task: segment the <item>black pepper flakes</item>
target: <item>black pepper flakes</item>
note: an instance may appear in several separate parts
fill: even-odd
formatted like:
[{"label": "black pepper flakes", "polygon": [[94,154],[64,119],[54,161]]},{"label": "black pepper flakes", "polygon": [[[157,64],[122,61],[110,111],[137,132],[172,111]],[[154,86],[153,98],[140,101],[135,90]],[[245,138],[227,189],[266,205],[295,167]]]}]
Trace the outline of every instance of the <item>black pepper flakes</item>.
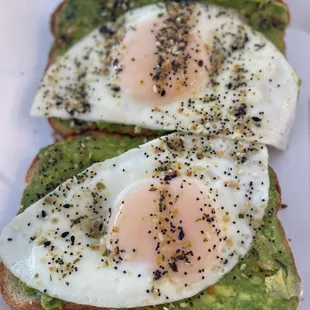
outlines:
[{"label": "black pepper flakes", "polygon": [[167,181],[165,182],[172,180],[172,179],[177,177],[177,174],[175,173],[171,174],[169,174],[164,177],[164,181]]},{"label": "black pepper flakes", "polygon": [[106,34],[111,35],[111,36],[115,34],[115,31],[108,27],[106,26],[108,25],[103,25],[99,30],[100,33],[102,34]]},{"label": "black pepper flakes", "polygon": [[171,261],[168,263],[173,272],[178,272],[178,268],[176,262],[175,261]]},{"label": "black pepper flakes", "polygon": [[69,234],[69,232],[65,232],[61,234],[62,239],[63,238],[66,238]]},{"label": "black pepper flakes", "polygon": [[253,118],[252,116],[253,121],[258,122],[259,122],[262,120],[258,117],[254,116]]},{"label": "black pepper flakes", "polygon": [[160,279],[162,275],[161,271],[159,270],[155,270],[153,273],[153,280],[155,280],[155,281]]},{"label": "black pepper flakes", "polygon": [[47,247],[51,245],[51,242],[50,241],[46,241],[45,243],[44,241],[44,247]]},{"label": "black pepper flakes", "polygon": [[73,247],[75,240],[75,236],[71,236],[70,240],[71,238],[71,244]]},{"label": "black pepper flakes", "polygon": [[183,240],[183,239],[185,235],[184,231],[182,228],[179,232],[178,237],[179,240]]},{"label": "black pepper flakes", "polygon": [[115,85],[111,87],[111,90],[117,92],[119,92],[121,90],[120,86],[116,85]]}]

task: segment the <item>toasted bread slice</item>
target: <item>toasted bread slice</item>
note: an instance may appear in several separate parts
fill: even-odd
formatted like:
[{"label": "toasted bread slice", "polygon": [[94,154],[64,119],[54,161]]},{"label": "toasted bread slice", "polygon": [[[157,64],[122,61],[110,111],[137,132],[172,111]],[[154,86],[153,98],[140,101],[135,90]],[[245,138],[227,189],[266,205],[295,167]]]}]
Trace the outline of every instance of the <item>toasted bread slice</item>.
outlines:
[{"label": "toasted bread slice", "polygon": [[[40,299],[35,296],[27,295],[22,290],[19,285],[19,280],[0,262],[0,290],[4,300],[11,308],[13,310],[42,310],[44,309],[41,304]],[[90,306],[81,305],[70,303],[64,303],[61,310],[97,310],[100,308]],[[103,310],[105,308],[101,308]]]},{"label": "toasted bread slice", "polygon": [[[108,4],[111,0],[107,1],[97,0],[88,1],[74,0],[64,0],[58,7],[53,14],[51,20],[51,30],[55,39],[50,54],[47,67],[60,55],[65,52],[82,37],[95,28],[99,26],[103,21],[101,13],[106,10]],[[247,18],[250,25],[263,33],[284,53],[285,49],[284,32],[290,21],[289,10],[282,0],[261,1],[259,0],[209,0],[209,2],[225,6],[234,8]],[[158,135],[156,132],[148,129],[139,128],[139,130],[134,126],[118,124],[114,124],[102,121],[96,122],[87,122],[79,120],[63,120],[56,118],[50,118],[49,122],[51,126],[57,134],[65,138],[74,135],[83,133],[92,130],[96,130],[111,133],[127,134],[133,136],[153,136]],[[135,3],[145,4],[149,2],[138,0],[130,0]],[[81,18],[82,11],[86,15]],[[150,0],[149,3],[154,3],[154,0]],[[251,9],[245,9],[251,5]]]},{"label": "toasted bread slice", "polygon": [[[23,208],[27,208],[36,200],[45,195],[65,179],[83,170],[94,162],[101,161],[118,155],[129,149],[137,146],[143,142],[142,138],[131,138],[126,136],[108,135],[93,133],[87,136],[78,136],[55,144],[40,151],[30,166],[26,179],[28,183],[22,201]],[[298,297],[293,297],[289,299],[282,298],[278,299],[269,295],[264,285],[265,278],[275,273],[275,271],[261,269],[258,264],[260,257],[256,251],[256,246],[254,242],[254,246],[249,252],[247,256],[231,271],[222,278],[218,283],[201,294],[188,301],[188,309],[201,309],[201,302],[205,302],[209,309],[242,309],[242,307],[251,307],[248,309],[260,309],[256,304],[269,298],[270,308],[263,309],[282,310],[296,309],[298,304]],[[277,213],[281,206],[281,191],[275,172],[270,167],[270,199],[264,220],[265,226],[261,233],[266,239],[268,244],[275,246],[279,254],[273,262],[279,263],[279,268],[284,268],[286,273],[290,274],[296,285],[300,285],[300,280],[295,265],[293,256],[282,227],[277,217]],[[18,280],[1,263],[0,270],[0,290],[4,299],[13,310],[43,309],[39,297],[26,295],[18,284]],[[78,305],[71,303],[63,302],[63,310],[76,310],[81,309],[90,310],[99,308]],[[250,272],[255,281],[248,280],[241,270],[243,265],[252,266]],[[183,308],[180,303],[174,303],[174,309],[179,310]],[[154,309],[162,310],[165,306],[158,306]],[[237,279],[231,283],[232,277]],[[92,153],[92,159],[88,155]],[[269,239],[271,235],[274,241]]]}]

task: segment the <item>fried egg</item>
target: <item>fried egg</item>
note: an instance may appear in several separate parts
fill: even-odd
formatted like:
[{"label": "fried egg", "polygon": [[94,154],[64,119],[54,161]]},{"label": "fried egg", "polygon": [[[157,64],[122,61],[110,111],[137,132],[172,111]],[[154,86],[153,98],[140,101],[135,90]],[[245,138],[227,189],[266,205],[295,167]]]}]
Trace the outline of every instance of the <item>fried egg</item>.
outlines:
[{"label": "fried egg", "polygon": [[112,159],[93,165],[81,173],[69,179],[16,217],[4,229],[0,238],[0,258],[13,274],[29,286],[56,298],[80,304],[111,308],[129,308],[177,301],[191,297],[217,282],[225,274],[229,272],[250,249],[256,230],[262,226],[264,213],[269,198],[268,155],[266,147],[259,144],[221,139],[211,139],[190,135],[175,133],[152,141]]},{"label": "fried egg", "polygon": [[155,130],[178,131],[200,134],[241,139],[272,145],[283,150],[286,146],[289,133],[293,122],[298,92],[298,77],[285,58],[262,34],[255,31],[247,25],[245,20],[232,10],[208,4],[167,2],[151,5],[129,11],[113,22],[109,22],[92,32],[76,44],[64,55],[56,60],[47,71],[35,98],[31,111],[32,116],[56,117],[63,119],[76,119],[95,122],[102,121],[131,125]]}]

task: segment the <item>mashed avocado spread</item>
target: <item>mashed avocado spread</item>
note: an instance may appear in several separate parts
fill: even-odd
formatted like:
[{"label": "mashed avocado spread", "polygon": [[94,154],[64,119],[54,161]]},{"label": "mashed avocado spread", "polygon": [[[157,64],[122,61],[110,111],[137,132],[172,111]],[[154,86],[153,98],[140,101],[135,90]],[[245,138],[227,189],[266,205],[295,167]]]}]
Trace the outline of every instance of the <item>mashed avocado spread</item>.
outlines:
[{"label": "mashed avocado spread", "polygon": [[[114,19],[130,9],[133,9],[145,5],[159,2],[159,0],[123,0],[119,1],[111,0],[67,0],[64,6],[56,17],[54,30],[54,34],[56,38],[51,55],[51,61],[55,60],[58,56],[62,55],[74,44],[93,30],[109,20]],[[289,17],[287,7],[283,4],[274,0],[200,0],[199,2],[207,2],[234,9],[246,18],[250,26],[264,34],[283,54],[285,47],[283,38],[285,30],[289,23]],[[115,132],[134,135],[136,134],[145,135],[151,135],[150,130],[119,124],[114,124],[104,121],[90,122],[54,119],[53,125],[68,135],[81,133],[90,130],[98,129],[108,132]],[[153,135],[161,135],[158,133],[153,133]],[[163,0],[161,2],[167,2]]]},{"label": "mashed avocado spread", "polygon": [[[275,173],[270,169],[270,198],[264,219],[265,226],[257,235],[253,247],[243,259],[227,274],[216,284],[192,298],[161,306],[157,306],[151,309],[163,310],[174,309],[179,310],[183,309],[204,310],[238,309],[247,310],[275,310],[296,309],[300,292],[299,278],[280,223],[276,215],[281,202]],[[25,190],[22,200],[22,211],[37,200],[43,197],[66,179],[80,172],[92,164],[118,155],[145,142],[141,137],[130,138],[126,136],[119,136],[108,135],[104,136],[82,136],[62,142],[41,150],[39,154],[40,164],[31,182]],[[21,283],[21,287],[26,294],[37,296],[45,309],[61,308],[62,302],[32,289]]]}]

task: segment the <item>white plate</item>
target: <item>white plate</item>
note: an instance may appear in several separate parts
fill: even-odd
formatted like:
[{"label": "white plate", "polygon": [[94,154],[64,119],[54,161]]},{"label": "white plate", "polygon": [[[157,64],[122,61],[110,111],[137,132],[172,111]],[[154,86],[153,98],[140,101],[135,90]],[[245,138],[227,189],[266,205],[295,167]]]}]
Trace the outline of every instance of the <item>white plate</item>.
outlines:
[{"label": "white plate", "polygon": [[[49,32],[49,19],[51,13],[60,1],[56,0],[43,1],[39,0],[0,0],[0,40],[2,48],[0,50],[0,96],[1,100],[0,125],[0,139],[1,143],[0,154],[0,229],[13,218],[18,210],[21,197],[25,185],[24,180],[25,174],[32,160],[40,148],[52,143],[51,129],[44,119],[29,118],[28,113],[46,63],[49,49],[52,42],[52,38]],[[288,238],[292,239],[290,244],[293,250],[298,269],[302,279],[304,292],[299,310],[310,310],[310,265],[309,261],[310,251],[310,155],[310,109],[310,63],[309,59],[310,47],[310,24],[309,20],[310,0],[289,0],[292,16],[292,25],[287,34],[287,53],[289,60],[296,70],[303,81],[295,124],[292,134],[289,149],[284,153],[271,149],[271,165],[278,174],[283,194],[283,202],[289,206],[280,212],[280,217],[284,225]],[[0,310],[9,310],[0,297]]]}]

